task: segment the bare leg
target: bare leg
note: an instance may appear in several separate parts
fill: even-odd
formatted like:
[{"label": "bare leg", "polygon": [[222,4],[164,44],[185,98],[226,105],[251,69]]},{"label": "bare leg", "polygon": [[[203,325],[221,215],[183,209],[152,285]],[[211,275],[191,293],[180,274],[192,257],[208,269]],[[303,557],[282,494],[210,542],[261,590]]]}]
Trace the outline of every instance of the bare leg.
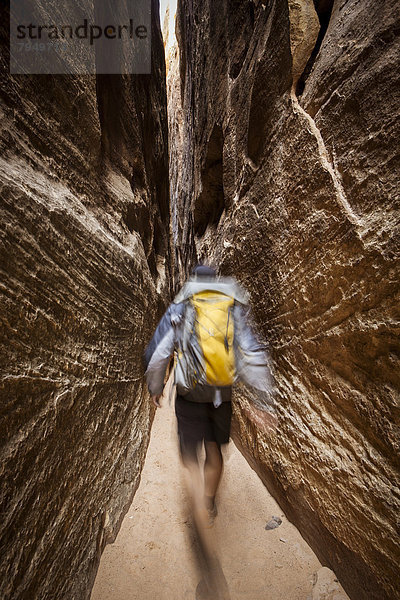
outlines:
[{"label": "bare leg", "polygon": [[195,534],[198,546],[197,563],[201,573],[202,579],[196,591],[196,600],[230,600],[229,589],[217,555],[217,541],[215,537],[215,531],[209,527],[209,517],[204,502],[204,491],[215,496],[221,476],[223,463],[221,451],[215,442],[206,442],[206,459],[204,473],[204,488],[203,484],[203,475],[198,462],[195,456],[187,457],[183,460],[185,481],[187,490],[189,496]]},{"label": "bare leg", "polygon": [[[205,445],[206,457],[204,465],[204,492],[206,499],[214,499],[220,482],[223,470],[223,459],[220,447],[216,442],[209,441],[205,441]],[[207,507],[212,509],[212,506]]]},{"label": "bare leg", "polygon": [[204,508],[203,501],[203,483],[202,476],[198,462],[193,460],[186,460],[184,462],[184,472],[185,482],[191,505],[192,511],[196,514],[202,512]]}]

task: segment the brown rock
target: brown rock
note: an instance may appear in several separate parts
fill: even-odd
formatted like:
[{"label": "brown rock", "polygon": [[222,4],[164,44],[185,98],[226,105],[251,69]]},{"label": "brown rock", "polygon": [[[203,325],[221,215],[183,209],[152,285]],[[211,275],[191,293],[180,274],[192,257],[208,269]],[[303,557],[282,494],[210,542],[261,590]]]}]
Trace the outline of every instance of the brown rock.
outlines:
[{"label": "brown rock", "polygon": [[170,292],[167,127],[164,57],[157,12],[157,2],[153,2],[153,75],[134,76],[8,76],[7,14],[2,13],[1,157],[0,161],[1,201],[2,334],[1,453],[0,597],[5,600],[88,599],[102,549],[114,538],[137,487],[146,449],[152,416],[143,379],[142,352]]},{"label": "brown rock", "polygon": [[298,81],[305,69],[316,43],[320,29],[320,24],[314,4],[313,0],[288,0],[290,27],[290,40],[292,60],[292,66],[293,86],[296,87]]},{"label": "brown rock", "polygon": [[[182,108],[173,96],[170,110],[183,115],[179,189],[173,210],[179,215],[178,244],[187,249],[194,234],[198,256],[219,264],[223,273],[236,275],[250,291],[258,327],[269,343],[274,364],[280,420],[277,432],[271,432],[262,413],[239,391],[235,408],[235,440],[247,458],[322,561],[332,568],[353,600],[381,600],[399,598],[398,541],[399,486],[398,343],[396,332],[398,281],[396,270],[398,212],[397,208],[398,132],[399,83],[396,3],[348,0],[315,2],[321,28],[313,51],[309,29],[293,22],[293,8],[285,0],[204,3],[181,0],[177,16]],[[188,271],[194,257],[181,251],[181,273]]]},{"label": "brown rock", "polygon": [[183,114],[180,94],[181,88],[179,68],[178,47],[173,43],[167,58],[167,89],[168,97],[175,100],[168,104],[169,158],[170,189],[171,205],[171,230],[174,243],[174,279],[177,285],[185,278],[185,271],[183,267],[186,259],[194,261],[195,253],[195,246],[193,236],[192,226],[180,211],[180,200],[182,192],[182,173],[181,162],[183,138]]}]

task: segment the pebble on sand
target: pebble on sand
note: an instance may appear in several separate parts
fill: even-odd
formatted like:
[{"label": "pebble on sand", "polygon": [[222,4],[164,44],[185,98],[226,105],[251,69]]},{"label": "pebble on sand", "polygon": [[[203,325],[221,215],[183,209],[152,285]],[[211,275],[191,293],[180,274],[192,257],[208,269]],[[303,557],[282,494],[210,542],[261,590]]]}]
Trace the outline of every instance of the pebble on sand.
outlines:
[{"label": "pebble on sand", "polygon": [[278,517],[274,516],[272,516],[271,520],[266,524],[265,529],[267,530],[271,530],[276,528],[282,523],[282,519]]}]

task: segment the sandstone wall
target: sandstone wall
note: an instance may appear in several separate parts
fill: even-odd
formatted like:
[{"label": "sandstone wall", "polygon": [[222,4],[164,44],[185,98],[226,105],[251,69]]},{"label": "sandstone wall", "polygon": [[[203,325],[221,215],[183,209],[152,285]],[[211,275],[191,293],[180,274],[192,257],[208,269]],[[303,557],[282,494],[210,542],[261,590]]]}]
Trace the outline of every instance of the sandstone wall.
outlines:
[{"label": "sandstone wall", "polygon": [[4,600],[82,600],[89,597],[102,549],[114,538],[138,484],[147,445],[152,416],[143,379],[142,352],[170,292],[169,205],[167,127],[164,55],[158,21],[158,0],[153,1],[152,75],[130,76],[8,76],[7,12],[2,12],[1,117],[1,219],[2,321],[1,450],[0,596]]},{"label": "sandstone wall", "polygon": [[[171,225],[171,234],[173,242],[174,264],[174,283],[177,291],[186,277],[188,265],[194,264],[196,257],[196,245],[194,239],[192,213],[187,208],[186,203],[181,200],[182,196],[188,194],[190,190],[184,190],[185,181],[189,182],[185,175],[191,168],[192,153],[188,152],[183,153],[183,143],[188,149],[190,146],[189,137],[192,127],[186,127],[184,136],[184,120],[191,114],[186,107],[185,112],[181,94],[180,66],[178,45],[175,39],[166,57],[167,73],[168,119],[169,147],[170,197]],[[183,160],[190,161],[184,164]]]},{"label": "sandstone wall", "polygon": [[[300,0],[208,1],[181,0],[178,13],[182,138],[176,199],[182,222],[178,224],[179,242],[184,251],[194,234],[199,256],[220,264],[222,273],[235,274],[251,293],[256,322],[270,345],[275,371],[280,420],[276,434],[267,429],[263,414],[240,392],[235,410],[235,439],[245,455],[324,564],[332,568],[353,600],[381,600],[399,598],[399,362],[396,259],[398,255],[398,188],[395,177],[398,170],[399,43],[395,1],[358,0],[312,1]],[[182,273],[189,269],[193,257],[181,251]],[[173,96],[170,101],[179,121],[180,109]]]}]

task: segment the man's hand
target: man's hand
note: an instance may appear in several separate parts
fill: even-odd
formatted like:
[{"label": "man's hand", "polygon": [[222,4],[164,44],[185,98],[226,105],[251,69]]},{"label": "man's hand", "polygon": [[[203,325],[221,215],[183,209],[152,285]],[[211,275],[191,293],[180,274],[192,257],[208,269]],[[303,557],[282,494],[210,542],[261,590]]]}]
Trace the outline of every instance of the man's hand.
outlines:
[{"label": "man's hand", "polygon": [[161,395],[153,395],[152,397],[152,401],[156,408],[162,407],[159,401],[161,397]]}]

